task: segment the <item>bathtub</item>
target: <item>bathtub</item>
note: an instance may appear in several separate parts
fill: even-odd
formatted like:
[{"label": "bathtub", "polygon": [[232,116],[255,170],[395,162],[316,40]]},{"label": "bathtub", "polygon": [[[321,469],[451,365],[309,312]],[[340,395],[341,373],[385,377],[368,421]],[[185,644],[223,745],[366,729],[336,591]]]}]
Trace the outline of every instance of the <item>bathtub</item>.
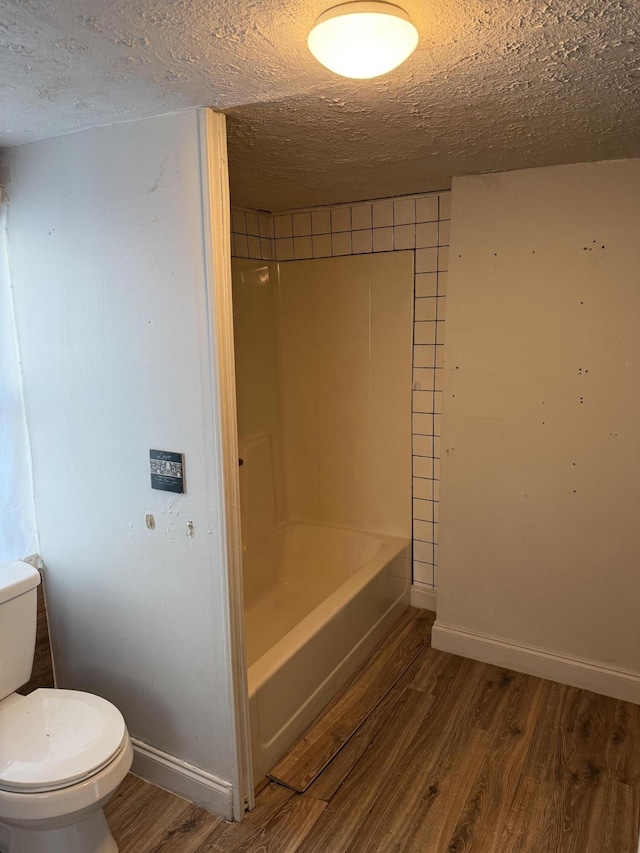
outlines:
[{"label": "bathtub", "polygon": [[245,600],[245,623],[253,768],[256,784],[264,777],[351,675],[408,605],[410,597],[410,540],[308,523],[289,523],[279,528],[274,546],[278,553],[278,570],[266,573],[271,579],[269,588],[250,585]]}]

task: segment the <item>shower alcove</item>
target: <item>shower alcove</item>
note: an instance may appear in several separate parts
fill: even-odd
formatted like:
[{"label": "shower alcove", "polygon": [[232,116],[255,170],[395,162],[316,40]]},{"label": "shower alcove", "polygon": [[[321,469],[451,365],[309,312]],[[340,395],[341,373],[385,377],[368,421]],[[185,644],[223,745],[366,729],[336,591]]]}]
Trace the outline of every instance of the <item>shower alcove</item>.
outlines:
[{"label": "shower alcove", "polygon": [[233,258],[232,264],[245,621],[253,772],[256,781],[262,779],[365,658],[409,603],[411,515],[411,366],[413,282],[413,252],[381,254],[274,263]]}]

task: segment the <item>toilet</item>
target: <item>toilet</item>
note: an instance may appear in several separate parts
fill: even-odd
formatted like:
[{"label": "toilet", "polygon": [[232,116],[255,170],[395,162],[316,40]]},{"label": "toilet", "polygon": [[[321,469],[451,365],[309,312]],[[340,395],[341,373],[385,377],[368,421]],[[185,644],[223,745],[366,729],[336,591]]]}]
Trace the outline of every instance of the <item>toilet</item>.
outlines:
[{"label": "toilet", "polygon": [[30,678],[35,647],[37,586],[40,582],[39,572],[24,562],[15,561],[0,564],[0,853],[117,853],[118,847],[108,827],[103,808],[130,769],[133,753],[125,722],[120,712],[109,702],[95,695],[74,690],[38,689],[24,697],[14,692]]}]

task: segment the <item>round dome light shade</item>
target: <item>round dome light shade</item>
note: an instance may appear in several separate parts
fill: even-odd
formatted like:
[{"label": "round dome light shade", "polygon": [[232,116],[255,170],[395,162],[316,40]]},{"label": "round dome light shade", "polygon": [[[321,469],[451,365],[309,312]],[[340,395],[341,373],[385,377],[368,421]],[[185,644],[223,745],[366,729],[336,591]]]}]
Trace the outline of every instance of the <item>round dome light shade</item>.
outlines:
[{"label": "round dome light shade", "polygon": [[361,2],[357,0],[331,8],[318,18],[308,37],[309,49],[319,62],[335,73],[349,78],[362,79],[377,77],[390,71],[405,61],[416,48],[419,38],[417,30],[404,10],[392,4],[384,2]]}]

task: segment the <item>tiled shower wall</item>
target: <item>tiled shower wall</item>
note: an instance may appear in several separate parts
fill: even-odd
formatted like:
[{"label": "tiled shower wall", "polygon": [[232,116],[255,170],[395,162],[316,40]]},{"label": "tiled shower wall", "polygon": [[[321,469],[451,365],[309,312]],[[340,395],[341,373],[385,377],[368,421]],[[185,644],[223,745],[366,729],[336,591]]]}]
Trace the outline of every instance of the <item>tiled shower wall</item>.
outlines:
[{"label": "tiled shower wall", "polygon": [[444,329],[448,267],[451,193],[447,192],[378,200],[371,202],[272,214],[234,208],[232,212],[232,250],[235,257],[283,261],[404,250],[414,250],[414,266],[413,431],[413,576],[415,585],[434,590],[437,584],[437,559],[440,462],[440,440]]}]

